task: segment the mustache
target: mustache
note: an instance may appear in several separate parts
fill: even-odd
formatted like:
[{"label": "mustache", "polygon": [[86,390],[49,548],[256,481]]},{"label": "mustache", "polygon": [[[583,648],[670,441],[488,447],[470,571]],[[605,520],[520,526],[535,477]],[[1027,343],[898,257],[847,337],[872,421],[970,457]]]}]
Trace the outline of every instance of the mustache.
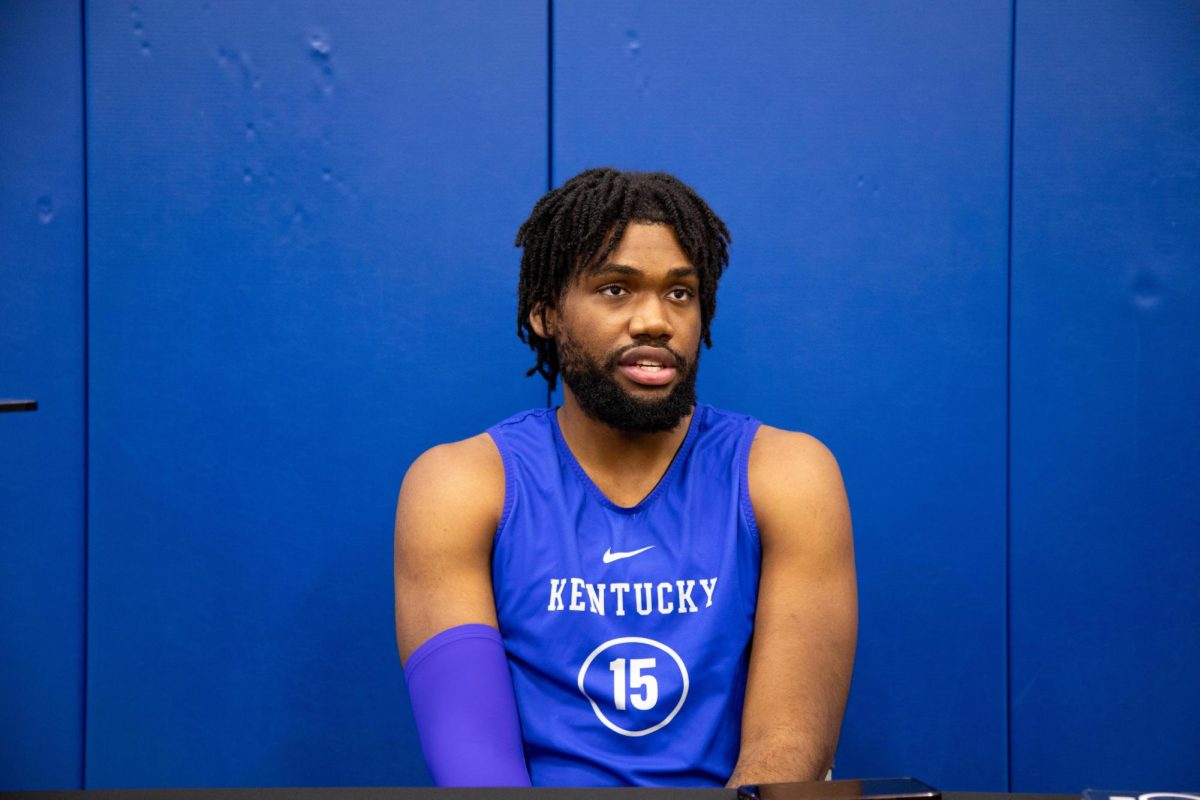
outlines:
[{"label": "mustache", "polygon": [[690,360],[668,344],[667,340],[661,339],[644,339],[622,347],[615,351],[606,359],[605,368],[608,372],[616,370],[622,357],[629,351],[639,347],[653,347],[663,349],[671,353],[676,361],[676,367],[680,374],[686,374],[690,366]]}]

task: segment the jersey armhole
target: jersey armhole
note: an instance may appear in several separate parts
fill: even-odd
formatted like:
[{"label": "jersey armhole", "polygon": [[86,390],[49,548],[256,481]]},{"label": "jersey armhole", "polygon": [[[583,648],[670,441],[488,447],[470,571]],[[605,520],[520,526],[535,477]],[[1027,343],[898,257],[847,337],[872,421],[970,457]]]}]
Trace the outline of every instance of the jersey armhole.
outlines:
[{"label": "jersey armhole", "polygon": [[493,548],[499,540],[509,519],[514,501],[514,471],[511,454],[507,444],[497,428],[489,428],[486,432],[493,442],[501,456],[505,479],[504,501],[501,516],[493,535]]},{"label": "jersey armhole", "polygon": [[744,429],[737,453],[737,466],[739,473],[739,505],[743,521],[750,533],[755,546],[761,555],[761,544],[757,522],[750,495],[748,474],[749,470],[749,458],[752,445],[756,434],[761,425],[760,421],[752,418]]}]

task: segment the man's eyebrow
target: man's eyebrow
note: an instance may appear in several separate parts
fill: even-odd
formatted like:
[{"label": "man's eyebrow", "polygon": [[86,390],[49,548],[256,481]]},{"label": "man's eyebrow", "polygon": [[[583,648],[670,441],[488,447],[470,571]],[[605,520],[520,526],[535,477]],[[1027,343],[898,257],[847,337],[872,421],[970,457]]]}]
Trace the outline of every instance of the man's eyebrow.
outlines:
[{"label": "man's eyebrow", "polygon": [[[644,271],[632,266],[608,262],[593,270],[591,274],[598,276],[611,273],[626,275],[641,275]],[[671,278],[691,277],[698,274],[697,268],[689,265],[670,269],[667,274]]]},{"label": "man's eyebrow", "polygon": [[615,273],[627,275],[641,275],[643,271],[631,266],[608,262],[595,268],[592,272],[593,275],[602,275],[608,273]]}]

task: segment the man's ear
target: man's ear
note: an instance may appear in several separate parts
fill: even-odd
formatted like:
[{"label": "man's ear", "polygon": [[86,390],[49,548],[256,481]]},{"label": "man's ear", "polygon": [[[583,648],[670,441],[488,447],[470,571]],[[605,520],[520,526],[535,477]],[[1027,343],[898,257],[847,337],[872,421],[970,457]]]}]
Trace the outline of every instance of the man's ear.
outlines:
[{"label": "man's ear", "polygon": [[555,334],[556,322],[555,310],[543,304],[536,304],[530,312],[529,317],[529,323],[535,334],[544,339],[553,339]]}]

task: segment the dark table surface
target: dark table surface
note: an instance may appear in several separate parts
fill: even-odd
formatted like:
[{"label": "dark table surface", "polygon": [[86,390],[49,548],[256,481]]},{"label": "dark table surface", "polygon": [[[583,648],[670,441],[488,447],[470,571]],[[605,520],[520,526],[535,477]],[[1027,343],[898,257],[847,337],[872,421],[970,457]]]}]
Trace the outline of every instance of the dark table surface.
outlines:
[{"label": "dark table surface", "polygon": [[[519,789],[396,787],[345,788],[257,788],[163,789],[143,789],[0,793],[0,799],[61,800],[283,800],[415,800],[422,798],[438,800],[579,800],[735,800],[736,791],[728,789],[627,788],[545,788]],[[1078,800],[1078,795],[1060,794],[1021,794],[944,792],[942,800]]]}]

